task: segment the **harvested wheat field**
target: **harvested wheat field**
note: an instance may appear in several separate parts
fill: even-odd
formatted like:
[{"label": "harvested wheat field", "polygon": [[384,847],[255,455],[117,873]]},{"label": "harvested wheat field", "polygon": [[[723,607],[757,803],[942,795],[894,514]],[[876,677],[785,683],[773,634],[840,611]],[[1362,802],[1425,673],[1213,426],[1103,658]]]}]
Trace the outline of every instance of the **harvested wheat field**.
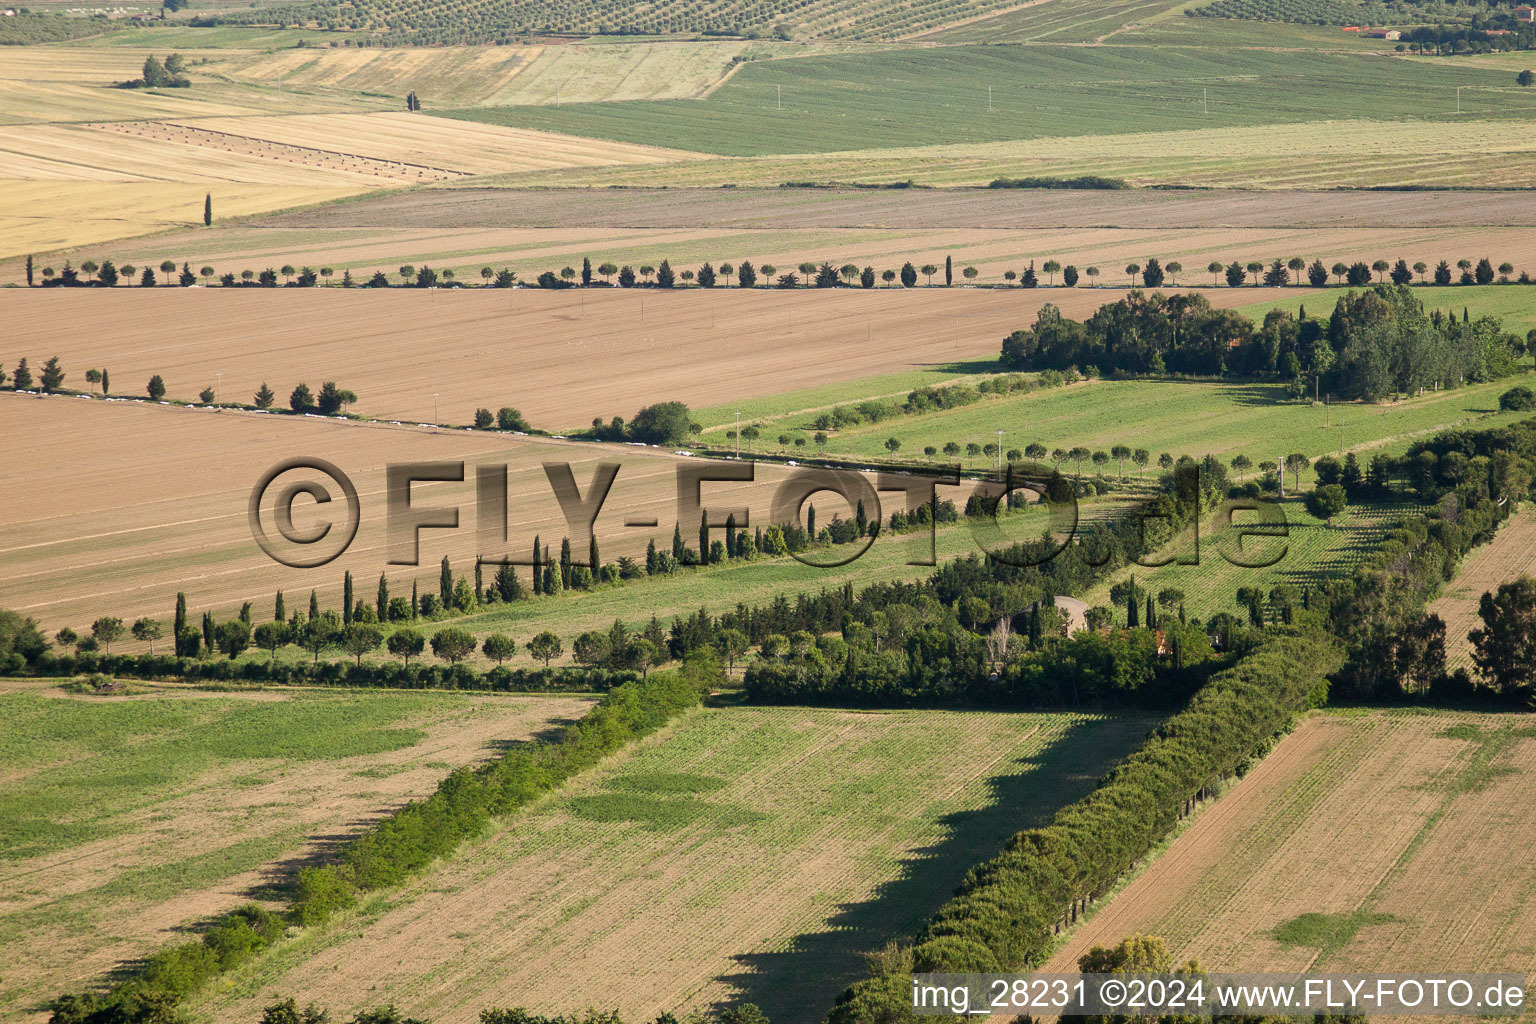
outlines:
[{"label": "harvested wheat field", "polygon": [[183,929],[247,901],[279,898],[299,866],[326,855],[338,842],[407,800],[429,795],[450,769],[490,758],[503,743],[525,740],[552,725],[581,716],[590,702],[583,698],[507,697],[447,693],[272,691],[218,693],[171,687],[120,697],[73,696],[35,679],[0,687],[0,750],[5,750],[4,793],[0,800],[0,956],[5,957],[3,1020],[45,1020],[41,1003],[180,938]]},{"label": "harvested wheat field", "polygon": [[[584,428],[595,417],[628,416],[653,401],[677,400],[699,407],[887,373],[971,361],[994,362],[1003,336],[1030,323],[1043,303],[1055,303],[1068,316],[1084,317],[1119,294],[1095,290],[876,289],[872,290],[582,290],[571,292],[481,289],[420,291],[121,288],[107,291],[30,290],[0,294],[10,333],[2,362],[26,352],[36,364],[56,353],[79,386],[88,367],[107,367],[118,392],[139,393],[152,374],[162,374],[170,398],[190,400],[222,377],[221,396],[247,401],[264,380],[284,399],[296,383],[335,380],[358,395],[356,411],[378,418],[469,424],[477,407],[517,406],[538,429]],[[1218,306],[1308,295],[1308,288],[1215,290],[1209,296]],[[165,323],[197,324],[191,333],[166,332]],[[69,337],[59,337],[60,322],[73,325]],[[449,366],[455,386],[444,383]]]},{"label": "harvested wheat field", "polygon": [[[205,196],[211,196],[219,217],[253,214],[347,196],[363,190],[360,185],[270,184],[206,180],[193,184],[163,181],[107,180],[79,180],[43,179],[0,179],[0,253],[20,259],[21,255],[104,243],[113,239],[193,226],[201,222]],[[78,263],[90,257],[81,256],[72,262]]]},{"label": "harvested wheat field", "polygon": [[973,863],[995,853],[1009,834],[1083,794],[1105,768],[1131,749],[1153,722],[1146,718],[1041,714],[906,712],[871,714],[786,708],[695,711],[669,730],[624,752],[399,893],[300,941],[291,954],[237,974],[230,993],[205,999],[198,1008],[218,1021],[245,1022],[276,996],[299,994],[341,1015],[383,1003],[446,1024],[470,1023],[485,1006],[520,1006],[551,1013],[592,1005],[642,1020],[738,997],[761,1006],[774,1022],[797,1024],[820,1020],[838,990],[864,970],[860,953],[907,934],[941,902]]},{"label": "harvested wheat field", "polygon": [[1527,899],[1536,883],[1536,869],[1524,853],[1532,840],[1529,808],[1536,765],[1536,716],[1346,710],[1307,717],[1256,769],[1202,813],[1138,876],[1071,934],[1046,969],[1067,971],[1092,945],[1111,945],[1136,932],[1163,935],[1176,959],[1195,958],[1208,969],[1230,971],[1392,971],[1443,970],[1529,971],[1536,966],[1536,918]]},{"label": "harvested wheat field", "polygon": [[494,182],[515,185],[660,187],[737,185],[773,187],[787,181],[890,183],[907,181],[934,186],[982,186],[999,177],[1100,175],[1124,179],[1132,185],[1229,189],[1302,189],[1490,186],[1527,188],[1536,183],[1535,142],[1523,121],[1470,119],[1433,125],[1436,143],[1427,149],[1420,134],[1391,119],[1337,119],[1296,123],[1052,137],[1024,140],[713,159],[667,168],[622,168],[582,175],[559,171],[518,174]]},{"label": "harvested wheat field", "polygon": [[401,95],[411,91],[435,106],[495,106],[629,100],[698,98],[723,79],[734,57],[748,48],[746,42],[656,42],[609,44],[524,45],[516,47],[440,47],[289,49],[255,55],[235,54],[210,66],[214,73],[268,87],[279,81],[286,87],[350,96],[360,93]]},{"label": "harvested wheat field", "polygon": [[1455,577],[1427,610],[1443,619],[1446,626],[1446,662],[1450,669],[1461,667],[1475,673],[1468,633],[1482,626],[1479,610],[1480,599],[1486,593],[1495,591],[1499,585],[1526,575],[1536,575],[1536,514],[1526,507],[1503,526],[1491,542],[1475,550],[1461,565]]},{"label": "harvested wheat field", "polygon": [[[597,524],[604,560],[643,555],[648,539],[669,547],[678,512],[677,466],[700,464],[643,447],[589,444],[479,432],[453,431],[60,397],[49,399],[0,395],[0,433],[12,439],[10,460],[0,474],[4,494],[22,495],[36,466],[54,466],[48,488],[0,507],[0,605],[38,619],[50,632],[66,625],[79,629],[101,615],[169,617],[177,591],[185,591],[190,607],[226,614],[250,599],[266,614],[278,589],[299,609],[310,589],[318,589],[327,608],[336,606],[344,571],[351,571],[371,597],[379,572],[388,570],[395,595],[408,594],[412,578],[434,590],[439,560],[447,554],[458,572],[470,573],[476,552],[475,467],[482,464],[508,466],[508,537],[483,553],[528,556],[535,534],[555,550],[566,535],[584,556],[587,541],[567,526],[542,465],[567,462],[584,496],[600,461],[621,464]],[[247,501],[260,476],[274,464],[292,456],[315,456],[331,462],[356,483],[361,522],[347,553],[320,569],[288,568],[268,558],[255,543],[247,519]],[[466,462],[464,483],[417,483],[411,490],[414,505],[459,507],[459,530],[422,530],[418,566],[387,564],[384,465],[443,460]],[[701,495],[722,527],[727,507],[748,509],[754,524],[767,521],[774,488],[787,471],[781,466],[758,466],[755,483],[704,483]],[[262,508],[264,529],[276,539],[272,508],[279,488],[299,479],[319,480],[337,500],[335,517],[302,499],[294,505],[294,523],[301,532],[333,520],[338,537],[345,520],[338,486],[320,474],[295,472],[281,476]],[[852,513],[839,498],[818,501],[823,518]],[[697,538],[697,514],[684,511],[686,536]],[[625,527],[626,520],[654,518],[655,527]],[[279,543],[290,556],[315,553]]]},{"label": "harvested wheat field", "polygon": [[464,172],[487,173],[503,170],[529,170],[566,167],[592,167],[631,163],[658,163],[692,159],[696,155],[676,150],[556,134],[543,131],[461,122],[401,112],[382,112],[365,114],[189,119],[175,122],[188,127],[216,131],[220,134],[352,156],[444,167]]}]

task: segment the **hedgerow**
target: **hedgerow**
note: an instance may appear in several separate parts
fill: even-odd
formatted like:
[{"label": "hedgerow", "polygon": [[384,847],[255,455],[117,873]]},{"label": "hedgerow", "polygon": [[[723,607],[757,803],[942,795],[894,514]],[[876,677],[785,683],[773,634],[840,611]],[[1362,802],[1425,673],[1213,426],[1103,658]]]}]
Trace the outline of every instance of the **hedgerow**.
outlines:
[{"label": "hedgerow", "polygon": [[1074,916],[1078,904],[1099,897],[1171,830],[1195,800],[1220,780],[1238,773],[1300,712],[1326,696],[1326,675],[1340,664],[1340,653],[1325,635],[1276,636],[1228,669],[1214,675],[1205,687],[1085,798],[1058,811],[1049,825],[1017,833],[998,856],[971,869],[952,898],[922,928],[913,947],[897,956],[878,958],[875,975],[844,990],[829,1015],[830,1024],[884,1022],[911,1017],[911,972],[1005,972],[1037,966],[1047,959],[1057,927]]}]

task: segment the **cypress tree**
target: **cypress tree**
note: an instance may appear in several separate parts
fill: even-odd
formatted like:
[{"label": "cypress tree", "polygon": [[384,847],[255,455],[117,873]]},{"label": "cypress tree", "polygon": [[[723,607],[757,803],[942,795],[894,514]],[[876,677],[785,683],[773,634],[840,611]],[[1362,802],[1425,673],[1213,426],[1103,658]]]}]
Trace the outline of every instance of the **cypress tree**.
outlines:
[{"label": "cypress tree", "polygon": [[543,593],[541,571],[541,551],[540,538],[536,535],[533,546],[532,565],[532,591],[535,596]]},{"label": "cypress tree", "polygon": [[727,558],[734,557],[736,550],[736,524],[734,513],[729,513],[727,517],[725,528],[726,529],[725,548]]},{"label": "cypress tree", "polygon": [[389,591],[386,574],[382,571],[378,583],[376,602],[376,611],[378,619],[382,623],[388,620]]},{"label": "cypress tree", "polygon": [[594,531],[589,540],[589,561],[591,570],[595,581],[597,577],[601,564],[598,542]]},{"label": "cypress tree", "polygon": [[1134,576],[1132,576],[1130,582],[1131,583],[1130,592],[1127,602],[1127,628],[1137,628],[1139,624],[1139,612],[1134,580]]},{"label": "cypress tree", "polygon": [[809,505],[807,521],[807,530],[811,540],[814,541],[816,536],[816,514],[814,504]]},{"label": "cypress tree", "polygon": [[34,259],[33,255],[29,254],[26,258],[26,282],[28,287],[34,287]]},{"label": "cypress tree", "polygon": [[590,286],[592,279],[592,268],[590,258],[584,256],[581,273],[581,279],[583,286]]},{"label": "cypress tree", "polygon": [[452,604],[453,579],[448,557],[444,555],[440,565],[440,599],[444,608],[451,608]]},{"label": "cypress tree", "polygon": [[483,582],[483,575],[482,564],[477,556],[474,566],[475,592],[475,598],[477,603],[484,598],[485,590]]},{"label": "cypress tree", "polygon": [[202,628],[204,647],[210,651],[215,650],[214,629],[214,621],[211,612],[205,611],[202,622]]},{"label": "cypress tree", "polygon": [[1147,629],[1156,629],[1157,625],[1156,615],[1152,597],[1149,591],[1146,601],[1146,609],[1145,613],[1146,625]]},{"label": "cypress tree", "polygon": [[240,621],[249,626],[251,623],[251,602],[243,602],[239,617]]},{"label": "cypress tree", "polygon": [[560,557],[559,566],[561,589],[570,589],[570,572],[572,564],[571,546],[568,538],[563,536]]},{"label": "cypress tree", "polygon": [[102,373],[101,385],[103,395],[106,395],[110,393],[110,388],[109,375],[107,369],[103,368]]},{"label": "cypress tree", "polygon": [[701,515],[699,529],[699,560],[701,565],[708,564],[709,556],[709,532],[707,524],[707,511],[701,510]]},{"label": "cypress tree", "polygon": [[286,620],[286,614],[284,594],[282,590],[277,590],[274,605],[274,622],[282,622]]},{"label": "cypress tree", "polygon": [[184,592],[178,592],[175,607],[173,631],[173,642],[177,655],[181,657],[184,653],[181,638],[183,632],[187,627],[187,604]]},{"label": "cypress tree", "polygon": [[343,620],[343,625],[350,625],[353,619],[354,589],[352,574],[348,571],[344,573]]},{"label": "cypress tree", "polygon": [[551,595],[559,594],[563,588],[558,565],[552,560],[548,558],[546,553],[546,563],[543,582],[544,592]]},{"label": "cypress tree", "polygon": [[205,195],[205,202],[203,215],[203,219],[205,226],[211,226],[212,220],[211,192]]},{"label": "cypress tree", "polygon": [[946,254],[945,267],[945,282],[946,286],[952,286],[953,269],[952,268],[952,256]]},{"label": "cypress tree", "polygon": [[1032,648],[1038,648],[1041,642],[1043,629],[1042,624],[1041,604],[1037,601],[1033,608],[1029,624],[1029,640]]},{"label": "cypress tree", "polygon": [[857,530],[860,537],[865,536],[868,530],[868,520],[864,505],[863,500],[859,499],[856,505],[855,518]]},{"label": "cypress tree", "polygon": [[1180,624],[1187,624],[1185,609],[1184,605],[1181,601],[1179,612]]},{"label": "cypress tree", "polygon": [[318,618],[320,613],[316,590],[312,589],[309,602],[309,618],[312,620]]},{"label": "cypress tree", "polygon": [[658,567],[658,556],[653,537],[648,543],[645,566],[647,575],[654,575]]},{"label": "cypress tree", "polygon": [[419,609],[418,586],[417,581],[413,579],[412,586],[411,609],[411,617],[414,621],[418,616]]},{"label": "cypress tree", "polygon": [[682,557],[684,546],[680,531],[680,524],[675,521],[674,528],[674,535],[672,543],[672,555],[674,559],[680,560]]}]

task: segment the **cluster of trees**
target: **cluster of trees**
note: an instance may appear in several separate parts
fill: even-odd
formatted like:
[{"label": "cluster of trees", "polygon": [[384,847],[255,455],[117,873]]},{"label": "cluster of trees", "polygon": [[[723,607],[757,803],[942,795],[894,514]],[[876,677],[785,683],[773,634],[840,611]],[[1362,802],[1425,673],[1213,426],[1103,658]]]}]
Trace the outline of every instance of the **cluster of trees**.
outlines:
[{"label": "cluster of trees", "polygon": [[152,55],[145,59],[141,78],[120,82],[117,87],[130,89],[143,88],[189,88],[192,82],[185,76],[186,66],[185,58],[180,53],[172,53],[163,61]]},{"label": "cluster of trees", "polygon": [[69,993],[53,1001],[51,1024],[132,1024],[175,1019],[178,1006],[220,974],[258,954],[281,937],[286,926],[315,926],[365,893],[393,887],[485,829],[491,819],[515,811],[621,747],[657,729],[697,702],[719,678],[718,666],[701,657],[677,673],[662,673],[615,688],[581,719],[562,729],[556,738],[519,745],[484,765],[460,768],[448,776],[431,797],[404,805],[346,844],[335,863],[301,869],[295,895],[282,915],[251,906],[219,920],[203,938],[162,949],[105,992]]},{"label": "cluster of trees", "polygon": [[1298,399],[1320,389],[1344,399],[1380,400],[1388,395],[1497,379],[1513,373],[1532,340],[1507,332],[1498,318],[1428,312],[1405,285],[1380,285],[1342,297],[1327,320],[1272,309],[1258,325],[1235,311],[1215,309],[1202,295],[1131,292],[1126,298],[1104,305],[1083,323],[1066,317],[1053,305],[1042,306],[1032,327],[1011,333],[1002,343],[1001,363],[1009,369],[1037,370],[1095,366],[1101,375],[1182,374],[1205,376],[1236,375],[1284,380]]},{"label": "cluster of trees", "polygon": [[[26,357],[22,357],[8,377],[4,370],[0,368],[0,387],[8,384],[14,391],[31,391],[35,388],[46,394],[58,393],[64,390],[63,383],[67,374],[62,368],[59,356],[53,356],[48,359],[35,375]],[[90,375],[98,371],[88,371],[87,380],[91,379]]]}]

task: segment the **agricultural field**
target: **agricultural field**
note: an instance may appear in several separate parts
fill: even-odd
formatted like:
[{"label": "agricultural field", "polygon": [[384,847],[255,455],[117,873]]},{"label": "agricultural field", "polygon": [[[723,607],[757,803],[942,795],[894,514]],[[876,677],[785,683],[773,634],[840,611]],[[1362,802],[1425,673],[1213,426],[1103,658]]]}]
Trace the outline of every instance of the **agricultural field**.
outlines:
[{"label": "agricultural field", "polygon": [[1440,616],[1446,623],[1446,660],[1450,668],[1464,668],[1475,674],[1468,632],[1484,625],[1478,613],[1482,594],[1496,591],[1500,584],[1513,581],[1524,575],[1536,575],[1536,516],[1526,509],[1503,526],[1491,542],[1471,553],[1461,564],[1456,576],[1427,610]]},{"label": "agricultural field", "polygon": [[[1203,48],[1034,46],[955,47],[818,56],[750,63],[701,102],[666,101],[535,107],[477,108],[445,113],[473,120],[739,157],[984,143],[1060,136],[1065,121],[1079,134],[1098,136],[1304,123],[1322,120],[1341,94],[1353,96],[1347,116],[1398,123],[1397,128],[1466,119],[1520,122],[1536,111],[1536,96],[1522,95],[1508,74],[1468,66],[1406,61],[1376,54]],[[1457,86],[1464,86],[1461,115],[1456,115]]]},{"label": "agricultural field", "polygon": [[125,696],[74,696],[42,680],[0,680],[0,751],[4,751],[6,791],[0,802],[0,885],[0,952],[6,963],[0,982],[7,1020],[40,1019],[38,1004],[173,941],[182,929],[252,899],[271,900],[285,891],[298,867],[323,857],[341,840],[400,803],[430,793],[451,768],[487,759],[500,745],[516,742],[583,713],[590,701],[577,697],[492,697],[442,693],[265,691],[217,692],[135,683]]},{"label": "agricultural field", "polygon": [[1459,970],[1530,971],[1536,928],[1526,901],[1509,898],[1533,883],[1530,861],[1523,853],[1536,747],[1532,716],[1364,710],[1312,714],[1239,783],[1202,813],[1134,879],[1069,935],[1045,970],[1068,970],[1093,944],[1110,944],[1142,931],[1165,937],[1176,960],[1195,958],[1207,969],[1222,971],[1425,971],[1453,962]]},{"label": "agricultural field", "polygon": [[606,101],[699,98],[723,79],[736,56],[743,54],[751,43],[738,42],[657,42],[626,45],[580,44],[504,47],[449,47],[420,49],[344,48],[335,50],[285,49],[256,55],[234,54],[209,66],[208,73],[246,82],[321,90],[344,96],[360,93],[402,96],[414,90],[424,103],[442,106],[496,106]]},{"label": "agricultural field", "polygon": [[[598,289],[562,292],[483,289],[448,291],[194,289],[163,287],[74,292],[33,290],[5,294],[10,333],[0,359],[9,368],[24,353],[37,365],[56,353],[80,387],[87,367],[107,367],[117,393],[140,394],[151,375],[161,374],[170,399],[190,401],[211,385],[223,396],[247,402],[264,380],[284,399],[298,381],[336,380],[359,396],[353,411],[379,419],[469,424],[477,407],[517,406],[535,428],[553,431],[586,427],[594,417],[629,416],[649,402],[675,400],[702,407],[889,373],[996,362],[1002,336],[1031,321],[1042,302],[1053,301],[1069,316],[1086,316],[1106,299],[1103,291],[912,289],[759,291]],[[591,360],[603,360],[616,374],[571,393],[567,386]],[[163,324],[185,318],[198,324],[196,338],[166,334]],[[1257,300],[1263,289],[1217,292],[1214,301]],[[62,339],[55,330],[60,316],[70,317],[82,330]],[[773,344],[773,362],[747,357],[761,343]],[[444,359],[450,359],[464,385],[443,379]],[[353,343],[359,335],[371,338],[366,351]]]},{"label": "agricultural field", "polygon": [[[102,258],[156,265],[168,256],[224,272],[288,264],[351,271],[355,279],[424,263],[476,284],[482,267],[513,267],[524,281],[590,260],[638,267],[668,259],[677,269],[750,260],[790,270],[808,260],[890,269],[954,260],[957,283],[965,284],[964,267],[975,267],[977,285],[1004,286],[1003,274],[1047,261],[1102,268],[1101,285],[1125,285],[1117,269],[1150,256],[1184,263],[1177,284],[1210,287],[1207,262],[1304,255],[1327,263],[1401,257],[1413,262],[1486,255],[1525,270],[1536,269],[1536,243],[1526,226],[1536,223],[1536,207],[1526,193],[1447,194],[1428,208],[1416,195],[1388,193],[934,190],[915,203],[907,190],[499,190],[451,188],[379,194],[330,205],[187,231],[150,240],[37,254],[40,267]],[[357,146],[373,153],[378,184],[423,172],[422,166],[387,164],[386,159],[429,160],[432,144],[412,135],[424,120],[406,115],[372,115],[379,136]],[[326,119],[271,118],[257,150],[322,144]],[[507,158],[492,150],[476,156],[470,136],[447,168],[426,171],[450,184],[470,180],[451,168]],[[1472,302],[1509,317],[1529,306],[1524,290],[1473,294]],[[266,174],[312,175],[334,172],[273,162]],[[0,281],[20,280],[24,265],[14,258],[0,265]],[[215,132],[231,130],[213,119],[189,123]],[[1435,292],[1465,305],[1467,290]],[[1041,288],[1057,302],[1078,301]],[[313,152],[299,155],[311,164],[322,160]],[[371,180],[359,169],[346,180]],[[129,136],[133,145],[158,145]],[[1060,280],[1044,274],[1041,286]]]},{"label": "agricultural field", "polygon": [[895,39],[1010,7],[1008,0],[964,0],[942,3],[930,0],[914,4],[869,3],[858,0],[832,0],[810,7],[781,0],[750,4],[727,0],[699,5],[673,0],[638,7],[615,0],[606,0],[578,6],[545,0],[524,4],[514,9],[488,9],[460,0],[439,6],[429,13],[387,0],[372,0],[343,4],[335,0],[312,0],[306,3],[286,3],[229,16],[228,21],[255,24],[325,24],[348,30],[387,25],[389,41],[395,45],[440,45],[458,43],[510,43],[537,35],[588,36],[612,32],[625,36],[691,36],[697,33],[809,39]]},{"label": "agricultural field", "polygon": [[[1174,455],[1216,455],[1225,463],[1242,453],[1255,464],[1299,451],[1311,457],[1351,450],[1367,459],[1373,453],[1399,454],[1410,442],[1447,429],[1483,427],[1524,417],[1519,413],[1500,413],[1497,397],[1512,385],[1507,379],[1382,403],[1341,403],[1329,406],[1287,399],[1283,385],[1266,383],[1096,380],[1022,395],[987,398],[959,408],[899,416],[828,432],[827,453],[875,458],[885,455],[887,438],[899,439],[901,456],[921,463],[925,446],[941,449],[947,443],[994,443],[996,430],[1003,429],[1005,449],[1038,442],[1050,449],[1081,446],[1094,450],[1126,445]],[[822,406],[760,423],[764,436],[810,436]],[[1078,468],[1067,462],[1062,472],[1076,473]],[[1103,471],[1117,477],[1116,466]],[[1136,467],[1124,466],[1132,477]]]},{"label": "agricultural field", "polygon": [[[101,615],[168,617],[177,591],[184,591],[191,607],[229,613],[252,600],[266,615],[279,588],[298,609],[310,589],[318,589],[327,608],[337,606],[344,571],[366,580],[370,597],[380,569],[387,567],[395,594],[409,594],[412,579],[432,590],[441,558],[448,555],[459,573],[471,573],[476,550],[475,465],[507,465],[509,485],[508,542],[484,554],[524,554],[537,534],[558,551],[560,537],[572,535],[544,474],[544,461],[568,462],[579,487],[586,489],[598,461],[618,461],[622,467],[598,524],[605,559],[642,555],[649,538],[669,547],[677,511],[676,457],[648,449],[469,432],[269,416],[61,398],[42,400],[4,395],[0,415],[20,465],[54,464],[59,470],[43,501],[7,502],[0,517],[7,539],[0,577],[0,605],[37,619],[51,632],[68,624],[77,629]],[[344,555],[321,570],[287,568],[266,557],[253,541],[246,515],[248,495],[264,471],[284,458],[300,455],[325,458],[356,481],[362,514],[356,537]],[[386,565],[384,468],[387,463],[463,459],[467,464],[464,483],[416,484],[412,502],[461,507],[460,530],[423,530],[419,566]],[[702,494],[749,509],[756,521],[764,521],[783,469],[764,465],[752,484],[704,484]],[[300,503],[294,511],[301,530],[326,520]],[[651,516],[658,521],[654,529],[621,527],[624,520]],[[823,503],[819,511],[828,520],[835,508]],[[272,530],[269,506],[263,519]]]},{"label": "agricultural field", "polygon": [[860,954],[908,932],[943,900],[971,864],[996,852],[1007,836],[1084,793],[1107,767],[1137,744],[1153,720],[1136,716],[914,712],[875,714],[783,708],[696,711],[664,734],[626,751],[393,897],[365,905],[342,926],[303,938],[282,956],[235,975],[233,987],[196,1007],[216,1020],[247,1021],[275,996],[299,993],[340,1014],[385,1001],[432,1020],[466,1021],[486,1006],[520,1005],[548,1013],[591,1002],[593,977],[604,978],[603,1004],[637,1020],[735,998],[758,1004],[777,1023],[820,1021],[834,994],[863,968]]},{"label": "agricultural field", "polygon": [[[1222,612],[1244,619],[1246,609],[1235,601],[1239,588],[1259,587],[1266,593],[1282,583],[1301,590],[1346,578],[1353,567],[1373,550],[1401,516],[1417,509],[1405,504],[1367,503],[1355,506],[1329,524],[1310,515],[1300,500],[1288,499],[1281,506],[1286,525],[1284,537],[1242,535],[1242,528],[1256,525],[1256,517],[1239,513],[1231,524],[1203,523],[1196,548],[1192,534],[1186,534],[1157,555],[1157,560],[1169,559],[1171,564],[1154,567],[1132,566],[1118,572],[1083,596],[1088,605],[1111,606],[1110,587],[1134,577],[1137,584],[1155,596],[1166,588],[1183,591],[1186,615],[1204,620]],[[1265,568],[1249,568],[1232,564],[1228,557],[1243,562],[1276,560]]]},{"label": "agricultural field", "polygon": [[617,169],[599,172],[550,172],[489,178],[478,184],[571,186],[678,187],[777,186],[786,182],[855,182],[877,184],[908,181],[927,186],[982,186],[1000,177],[1105,175],[1139,186],[1236,189],[1439,188],[1532,187],[1536,180],[1531,171],[1532,139],[1519,123],[1463,117],[1435,124],[1432,143],[1395,121],[1352,119],[1331,108],[1321,118],[1293,124],[1264,124],[1236,127],[1178,128],[1091,135],[1066,134],[1078,125],[1056,123],[1047,135],[1030,140],[855,150],[839,147],[824,153],[701,160],[677,167]]}]

